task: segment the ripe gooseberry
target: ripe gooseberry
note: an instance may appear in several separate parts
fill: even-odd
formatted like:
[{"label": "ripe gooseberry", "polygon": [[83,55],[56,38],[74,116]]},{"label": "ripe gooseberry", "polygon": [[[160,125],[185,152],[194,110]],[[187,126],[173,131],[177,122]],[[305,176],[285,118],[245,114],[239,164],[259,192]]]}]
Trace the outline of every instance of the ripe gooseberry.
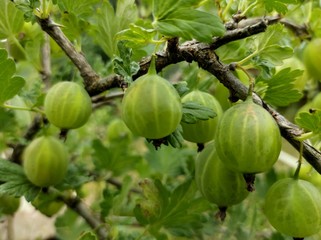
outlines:
[{"label": "ripe gooseberry", "polygon": [[122,118],[127,126],[134,134],[150,139],[160,139],[169,135],[175,131],[181,120],[182,116],[182,106],[180,97],[172,84],[165,79],[157,75],[155,69],[154,60],[152,63],[147,74],[140,77],[131,84],[125,92],[122,102]]},{"label": "ripe gooseberry", "polygon": [[68,156],[67,151],[63,143],[59,141],[59,140],[52,136],[43,136],[33,140],[25,149],[22,155],[24,172],[29,180],[31,182],[35,185],[41,187],[46,187],[57,184],[61,182],[65,176],[67,170],[68,162]]},{"label": "ripe gooseberry", "polygon": [[241,173],[235,172],[228,169],[223,163],[219,157],[216,150],[214,142],[210,142],[199,154],[196,159],[195,164],[195,180],[199,190],[206,199],[211,202],[215,204],[219,207],[220,211],[219,215],[222,220],[224,219],[226,209],[231,206],[237,204],[241,202],[249,195],[249,191],[247,191],[247,185]]},{"label": "ripe gooseberry", "polygon": [[302,238],[310,236],[317,233],[321,230],[321,203],[320,205],[321,193],[312,183],[304,180],[292,178],[286,178],[277,181],[271,186],[266,195],[264,206],[264,213],[271,224],[275,229],[284,234],[297,238]]},{"label": "ripe gooseberry", "polygon": [[264,109],[253,102],[252,98],[249,97],[246,101],[237,104],[225,111],[217,127],[217,132],[215,140],[215,145],[219,157],[229,169],[246,174],[253,174],[263,172],[269,170],[277,160],[281,150],[281,135],[277,124],[270,114]]},{"label": "ripe gooseberry", "polygon": [[44,109],[46,116],[50,122],[57,127],[63,129],[73,129],[78,128],[84,125],[88,120],[91,114],[92,110],[92,105],[90,97],[83,87],[78,84],[74,82],[70,82],[64,81],[56,84],[50,88],[45,98],[44,105]]}]

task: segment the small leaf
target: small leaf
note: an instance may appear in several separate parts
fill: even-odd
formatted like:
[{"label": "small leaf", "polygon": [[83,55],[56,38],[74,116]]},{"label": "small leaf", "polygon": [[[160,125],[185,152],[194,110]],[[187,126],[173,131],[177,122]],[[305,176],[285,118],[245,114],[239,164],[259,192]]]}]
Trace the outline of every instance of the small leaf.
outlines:
[{"label": "small leaf", "polygon": [[308,112],[302,112],[295,118],[295,122],[301,127],[306,130],[313,132],[317,134],[321,133],[321,111],[319,110],[317,110],[310,113]]},{"label": "small leaf", "polygon": [[40,0],[30,0],[26,2],[15,2],[15,4],[16,8],[23,12],[24,18],[26,22],[35,21],[35,16],[33,11],[38,8],[40,7]]},{"label": "small leaf", "polygon": [[0,72],[0,105],[1,105],[6,101],[12,98],[21,90],[25,83],[24,79],[22,77],[16,76],[11,76],[15,73],[16,69],[14,61],[8,57],[6,50],[2,49],[0,49],[0,69],[2,69]]},{"label": "small leaf", "polygon": [[183,144],[184,140],[183,136],[182,135],[182,127],[180,124],[175,131],[171,134],[168,137],[167,135],[167,139],[170,145],[175,148],[181,148]]},{"label": "small leaf", "polygon": [[157,33],[154,28],[153,30],[151,25],[149,29],[148,29],[144,27],[131,23],[128,29],[123,30],[118,33],[117,32],[116,39],[119,40],[124,40],[128,41],[126,45],[133,48],[137,48],[144,47],[150,43],[153,42],[153,39]]},{"label": "small leaf", "polygon": [[32,201],[38,194],[41,189],[40,188],[35,186],[31,183],[28,180],[25,175],[22,167],[21,166],[11,162],[7,160],[0,159],[0,182],[2,182],[0,185],[0,194],[4,194],[11,195],[17,197],[18,197],[24,196],[25,197],[27,201]]},{"label": "small leaf", "polygon": [[140,67],[138,63],[131,60],[132,53],[132,49],[129,48],[125,46],[125,42],[123,41],[119,41],[117,45],[120,57],[115,57],[113,61],[115,74],[116,73],[124,77],[124,80],[129,84],[132,80],[132,75],[133,75],[138,72],[138,71]]},{"label": "small leaf", "polygon": [[57,1],[59,7],[62,12],[73,13],[77,15],[79,17],[89,16],[92,14],[93,8],[94,5],[100,1],[98,0],[76,0],[78,1],[70,0],[59,0],[61,1]]},{"label": "small leaf", "polygon": [[69,189],[75,189],[92,180],[92,177],[88,176],[88,172],[84,166],[82,165],[77,165],[74,163],[68,165],[67,173],[62,183],[56,186],[54,186],[60,190]]},{"label": "small leaf", "polygon": [[199,4],[199,0],[165,0],[161,1],[155,0],[153,2],[153,15],[154,15],[156,19],[163,19],[167,17],[168,15],[169,14],[177,10],[177,9],[193,7]]},{"label": "small leaf", "polygon": [[156,21],[154,23],[155,28],[161,33],[166,36],[175,37],[181,37],[186,40],[195,39],[202,42],[211,42],[213,36],[220,36],[224,34],[225,28],[222,22],[218,16],[201,11],[192,9],[180,9],[169,14],[163,19],[159,19]]},{"label": "small leaf", "polygon": [[173,85],[178,93],[181,97],[189,91],[189,89],[187,85],[187,82],[183,81],[180,81],[180,82],[173,84]]},{"label": "small leaf", "polygon": [[284,27],[279,24],[275,24],[277,25],[270,26],[267,30],[267,31],[259,35],[255,38],[254,43],[256,50],[255,50],[257,54],[258,55],[263,59],[275,65],[279,65],[282,64],[283,60],[288,58],[292,56],[293,54],[293,49],[288,46],[285,46],[282,41],[283,41],[284,35]]},{"label": "small leaf", "polygon": [[117,53],[117,41],[115,41],[116,35],[119,32],[129,27],[129,24],[135,22],[137,15],[137,8],[134,0],[117,0],[116,13],[109,1],[103,1],[100,8],[99,7],[94,15],[92,25],[94,29],[92,35],[107,55],[111,58]]},{"label": "small leaf", "polygon": [[285,14],[288,10],[288,5],[291,4],[296,4],[297,2],[297,0],[263,0],[263,3],[265,7],[268,12],[272,12],[274,10],[282,14]]},{"label": "small leaf", "polygon": [[298,101],[302,97],[302,93],[297,90],[294,85],[296,78],[301,76],[303,72],[302,70],[295,70],[291,71],[291,68],[285,68],[278,72],[273,76],[269,79],[261,80],[263,79],[257,81],[262,81],[268,85],[264,93],[264,100],[270,104],[276,106],[286,106],[292,103]]},{"label": "small leaf", "polygon": [[[151,205],[145,205],[147,212],[146,212],[142,209],[136,208],[136,210],[139,214],[135,217],[141,217],[145,225],[149,224],[150,233],[156,236],[159,232],[159,226],[162,226],[173,232],[183,232],[188,235],[192,236],[194,232],[198,229],[202,228],[202,213],[209,209],[209,204],[205,199],[196,197],[197,193],[197,189],[195,184],[192,180],[188,180],[179,185],[172,191],[168,191],[162,183],[158,180],[152,182],[146,180],[153,191],[149,191],[149,194],[144,194],[145,198],[140,200]],[[143,216],[148,212],[152,212],[156,211],[151,219],[151,215]],[[157,204],[157,210],[155,208]]]},{"label": "small leaf", "polygon": [[181,121],[185,123],[189,123],[190,124],[195,123],[199,120],[208,120],[209,118],[213,118],[217,116],[217,114],[211,109],[207,107],[194,102],[186,102],[184,103],[183,104],[183,116]]}]

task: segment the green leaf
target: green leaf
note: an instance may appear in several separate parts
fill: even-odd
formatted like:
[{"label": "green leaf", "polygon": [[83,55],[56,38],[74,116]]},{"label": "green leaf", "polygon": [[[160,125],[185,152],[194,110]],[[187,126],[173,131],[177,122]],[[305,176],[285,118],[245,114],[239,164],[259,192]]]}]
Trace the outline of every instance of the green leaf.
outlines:
[{"label": "green leaf", "polygon": [[60,8],[62,12],[72,13],[77,15],[78,17],[91,16],[93,10],[93,6],[99,2],[99,0],[76,0],[78,1],[70,0],[61,0],[57,2],[59,7]]},{"label": "green leaf", "polygon": [[199,0],[165,0],[161,1],[157,0],[154,0],[153,3],[153,14],[157,21],[165,18],[171,13],[177,10],[177,9],[188,8],[195,6],[196,6],[199,4]]},{"label": "green leaf", "polygon": [[20,31],[23,26],[24,21],[23,14],[20,10],[18,10],[12,2],[7,0],[0,0],[0,39],[9,38],[13,37],[16,34]]},{"label": "green leaf", "polygon": [[155,236],[159,233],[160,225],[166,228],[170,231],[180,232],[181,234],[186,236],[191,235],[198,229],[202,228],[202,220],[203,222],[202,212],[203,212],[209,209],[209,204],[205,199],[196,197],[197,193],[197,189],[195,184],[192,180],[188,180],[179,185],[172,191],[168,191],[162,183],[158,179],[153,182],[149,180],[144,180],[140,185],[143,187],[144,199],[141,199],[136,207],[136,217],[139,217],[142,223],[150,225],[150,233]]},{"label": "green leaf", "polygon": [[26,22],[35,21],[35,16],[33,12],[36,9],[40,7],[40,0],[28,0],[30,1],[21,2],[17,2],[16,0],[15,4],[18,10],[19,9],[22,13],[23,11],[24,18]]},{"label": "green leaf", "polygon": [[[1,123],[0,128],[0,132],[3,132],[8,131],[16,125],[14,113],[11,111],[7,111],[7,109],[1,108],[0,109],[0,121]],[[1,152],[1,148],[0,149]],[[0,146],[1,147],[1,144]]]},{"label": "green leaf", "polygon": [[[291,68],[285,68],[274,75],[269,79],[261,80],[268,85],[264,93],[263,99],[270,104],[276,106],[286,106],[292,103],[298,101],[302,97],[302,93],[294,87],[294,82],[296,78],[301,76],[303,72],[302,70],[295,70],[291,71]],[[257,80],[260,81],[260,79]]]},{"label": "green leaf", "polygon": [[136,74],[138,71],[140,67],[138,63],[131,60],[132,53],[132,49],[131,49],[127,47],[126,46],[124,41],[119,41],[117,45],[120,57],[115,57],[113,61],[114,67],[114,72],[124,77],[124,80],[129,84],[132,80],[132,75]]},{"label": "green leaf", "polygon": [[125,172],[129,169],[133,169],[134,166],[141,161],[141,157],[133,154],[129,150],[128,145],[126,142],[123,144],[118,143],[109,145],[108,147],[103,144],[100,140],[96,139],[92,143],[92,147],[94,151],[93,159],[95,166],[95,170],[99,172],[110,171],[115,175],[119,175],[124,172]]},{"label": "green leaf", "polygon": [[67,189],[75,189],[92,180],[92,177],[88,176],[88,170],[82,165],[78,165],[74,163],[72,163],[68,165],[67,173],[62,183],[56,186],[55,187],[62,190]]},{"label": "green leaf", "polygon": [[155,36],[157,32],[150,26],[147,28],[131,23],[129,26],[129,28],[121,31],[116,35],[116,39],[119,40],[127,40],[126,45],[133,48],[139,48],[144,47],[150,43],[152,43]]},{"label": "green leaf", "polygon": [[137,15],[137,9],[134,0],[118,0],[117,3],[116,12],[109,1],[104,1],[101,6],[94,15],[94,22],[92,22],[94,29],[93,36],[97,42],[102,48],[107,55],[111,58],[116,54],[117,50],[117,41],[115,41],[116,35],[120,31],[128,28],[130,23],[135,22]]},{"label": "green leaf", "polygon": [[256,38],[255,39],[254,44],[256,47],[256,55],[258,55],[263,59],[270,62],[275,65],[278,65],[282,64],[283,60],[288,58],[292,56],[293,54],[293,49],[288,46],[286,46],[282,43],[284,35],[284,28],[282,25],[278,24],[277,25],[269,26],[268,30]]},{"label": "green leaf", "polygon": [[194,102],[186,102],[182,104],[183,106],[183,114],[181,122],[188,123],[190,124],[195,123],[199,120],[208,120],[209,118],[213,118],[217,116],[217,114],[211,109],[207,107]]},{"label": "green leaf", "polygon": [[191,9],[179,9],[167,15],[166,18],[160,19],[154,22],[155,29],[161,33],[166,36],[175,37],[181,37],[187,40],[194,39],[203,42],[211,42],[213,36],[220,36],[224,34],[225,28],[222,22],[218,16],[205,12],[197,10]]},{"label": "green leaf", "polygon": [[189,91],[188,85],[186,81],[181,81],[172,85],[174,86],[174,87],[181,97]]},{"label": "green leaf", "polygon": [[86,231],[88,232],[83,233],[78,240],[98,240],[96,235],[92,232],[90,231]]},{"label": "green leaf", "polygon": [[317,134],[321,133],[321,111],[319,110],[317,110],[310,113],[311,112],[301,112],[295,119],[296,124],[297,124],[302,128],[309,131],[313,132]]},{"label": "green leaf", "polygon": [[297,2],[297,0],[263,0],[263,3],[267,11],[270,12],[274,11],[274,10],[282,14],[285,14],[288,10],[288,5],[291,4],[296,4]]},{"label": "green leaf", "polygon": [[16,95],[22,88],[24,86],[25,82],[23,78],[18,76],[13,76],[16,70],[16,68],[15,64],[13,60],[9,58],[10,59],[6,58],[8,57],[7,53],[5,49],[0,49],[0,70],[1,68],[0,75],[0,105],[1,105],[6,101],[10,99]]},{"label": "green leaf", "polygon": [[17,197],[24,196],[27,201],[32,201],[38,194],[41,189],[35,186],[31,183],[27,179],[21,166],[11,162],[7,160],[0,159],[0,182],[2,182],[0,185],[0,195],[3,194],[11,195]]}]

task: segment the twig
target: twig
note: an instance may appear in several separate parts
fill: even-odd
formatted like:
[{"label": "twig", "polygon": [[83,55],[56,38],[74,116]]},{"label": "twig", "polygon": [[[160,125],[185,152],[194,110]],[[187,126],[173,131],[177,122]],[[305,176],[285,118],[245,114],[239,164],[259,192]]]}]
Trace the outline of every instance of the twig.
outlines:
[{"label": "twig", "polygon": [[60,196],[60,198],[59,199],[63,201],[68,207],[80,215],[87,223],[91,228],[95,230],[100,240],[104,240],[108,239],[108,233],[106,223],[102,222],[81,200],[80,198],[76,196],[72,197],[68,197]]},{"label": "twig", "polygon": [[44,43],[41,49],[41,54],[42,68],[41,75],[42,79],[45,84],[46,88],[49,88],[50,84],[51,74],[51,64],[50,45],[50,39],[48,35],[49,34],[44,33]]},{"label": "twig", "polygon": [[[33,120],[32,124],[29,127],[23,137],[24,139],[28,141],[33,139],[33,138],[38,132],[41,128],[42,122],[43,121],[41,117],[40,116],[36,116]],[[21,143],[19,143],[10,147],[14,148],[13,149],[10,160],[16,163],[20,164],[21,162],[21,155],[25,147],[25,144]]]},{"label": "twig", "polygon": [[81,75],[84,80],[85,86],[88,92],[92,93],[93,88],[94,90],[99,79],[99,77],[88,62],[82,53],[77,52],[74,46],[64,34],[58,25],[53,22],[50,18],[46,19],[37,18],[38,22],[43,30],[51,36],[57,43],[71,60],[78,69]]}]

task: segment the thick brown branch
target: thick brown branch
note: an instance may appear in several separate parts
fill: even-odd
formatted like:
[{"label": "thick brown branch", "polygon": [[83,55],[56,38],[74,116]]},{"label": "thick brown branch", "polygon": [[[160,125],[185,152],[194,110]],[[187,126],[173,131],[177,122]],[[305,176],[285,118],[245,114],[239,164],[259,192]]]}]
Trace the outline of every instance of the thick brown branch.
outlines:
[{"label": "thick brown branch", "polygon": [[45,19],[37,18],[38,21],[41,27],[47,34],[51,36],[62,49],[71,60],[74,64],[79,70],[81,75],[84,80],[85,86],[89,93],[91,93],[98,83],[99,77],[95,72],[87,61],[83,54],[76,51],[75,47],[63,33],[59,26],[50,19]]}]

